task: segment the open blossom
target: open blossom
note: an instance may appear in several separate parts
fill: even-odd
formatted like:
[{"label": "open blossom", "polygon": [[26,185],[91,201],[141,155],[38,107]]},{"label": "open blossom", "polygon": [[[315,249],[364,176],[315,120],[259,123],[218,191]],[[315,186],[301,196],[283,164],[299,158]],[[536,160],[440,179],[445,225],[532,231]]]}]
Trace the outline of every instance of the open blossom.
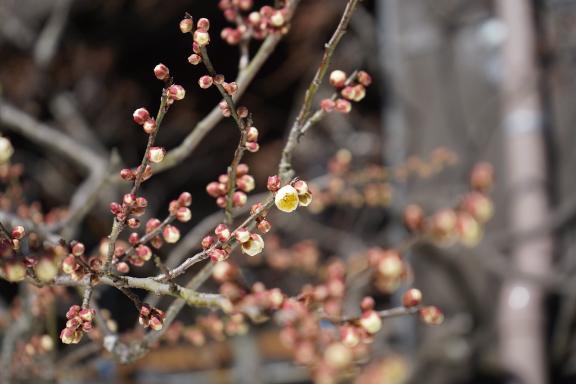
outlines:
[{"label": "open blossom", "polygon": [[250,256],[254,256],[262,252],[264,248],[264,240],[260,235],[256,234],[251,234],[250,239],[242,244],[241,249],[242,247],[242,252]]},{"label": "open blossom", "polygon": [[299,202],[298,192],[295,188],[290,185],[286,185],[278,190],[275,196],[275,204],[278,209],[284,212],[291,212],[297,209]]}]

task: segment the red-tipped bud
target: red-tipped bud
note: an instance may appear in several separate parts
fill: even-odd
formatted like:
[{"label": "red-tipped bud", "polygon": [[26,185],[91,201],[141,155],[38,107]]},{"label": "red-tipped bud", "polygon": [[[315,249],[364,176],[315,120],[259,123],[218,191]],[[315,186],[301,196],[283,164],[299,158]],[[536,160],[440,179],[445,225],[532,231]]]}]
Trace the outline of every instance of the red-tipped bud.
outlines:
[{"label": "red-tipped bud", "polygon": [[174,84],[169,87],[167,91],[170,98],[174,100],[180,100],[184,99],[186,92],[184,88],[180,85]]},{"label": "red-tipped bud", "polygon": [[163,230],[162,234],[164,239],[167,243],[176,243],[180,238],[180,231],[175,227],[171,225],[167,225]]},{"label": "red-tipped bud", "polygon": [[212,262],[220,262],[225,260],[228,258],[229,254],[225,251],[221,249],[217,248],[216,248],[209,252],[209,256]]},{"label": "red-tipped bud", "polygon": [[274,193],[280,189],[281,181],[279,176],[277,175],[272,175],[274,176],[269,176],[267,182],[267,188],[269,191]]},{"label": "red-tipped bud", "polygon": [[245,205],[247,201],[247,196],[244,192],[240,191],[236,191],[235,193],[234,191],[232,198],[233,206],[236,207],[241,207]]},{"label": "red-tipped bud", "polygon": [[193,53],[195,54],[191,54],[188,58],[188,62],[193,65],[199,65],[197,64],[201,63],[202,59],[200,55]]},{"label": "red-tipped bud", "polygon": [[179,26],[182,33],[188,33],[192,31],[193,27],[193,22],[190,18],[186,18],[181,20]]},{"label": "red-tipped bud", "polygon": [[125,262],[120,262],[116,264],[116,268],[117,272],[122,273],[127,273],[131,270],[130,269],[129,265]]},{"label": "red-tipped bud", "polygon": [[226,225],[224,224],[219,224],[215,229],[215,233],[219,240],[219,241],[224,242],[228,241],[231,235],[230,231]]},{"label": "red-tipped bud", "polygon": [[169,70],[167,66],[161,63],[156,65],[154,69],[154,73],[157,79],[162,80],[166,80],[169,76]]},{"label": "red-tipped bud", "polygon": [[133,119],[136,124],[143,125],[150,117],[150,115],[146,108],[139,108],[134,111],[133,115]]},{"label": "red-tipped bud", "polygon": [[236,182],[237,187],[241,190],[247,193],[251,192],[255,187],[255,182],[254,178],[250,175],[246,174],[238,178]]},{"label": "red-tipped bud", "polygon": [[143,125],[143,129],[145,133],[150,134],[151,134],[156,131],[157,127],[157,124],[155,119],[153,118],[149,118]]},{"label": "red-tipped bud", "polygon": [[424,323],[431,325],[439,325],[443,323],[444,319],[444,315],[440,309],[435,306],[426,306],[428,307],[421,308],[419,312],[420,317]]},{"label": "red-tipped bud", "polygon": [[25,234],[25,230],[24,227],[19,225],[20,226],[16,226],[12,229],[11,234],[12,239],[15,239],[19,240],[23,238]]},{"label": "red-tipped bud", "polygon": [[246,149],[250,152],[254,153],[258,151],[259,149],[259,144],[255,142],[247,142],[246,145]]},{"label": "red-tipped bud", "polygon": [[199,86],[203,89],[207,89],[212,86],[213,82],[213,78],[211,76],[205,75],[201,77],[200,77],[198,81]]},{"label": "red-tipped bud", "polygon": [[234,233],[236,240],[240,243],[244,243],[250,240],[250,232],[245,228],[238,228]]},{"label": "red-tipped bud", "polygon": [[202,239],[201,244],[201,245],[203,249],[207,249],[211,247],[214,243],[215,242],[214,237],[210,236],[206,236]]},{"label": "red-tipped bud", "polygon": [[141,260],[148,261],[152,256],[152,252],[151,250],[148,246],[144,245],[139,245],[136,249],[135,247],[136,254]]},{"label": "red-tipped bud", "polygon": [[197,43],[200,47],[208,45],[210,41],[210,36],[208,32],[200,30],[196,30],[194,33],[194,37],[193,38],[195,43]]},{"label": "red-tipped bud", "polygon": [[207,32],[209,29],[210,25],[210,21],[206,18],[200,18],[197,23],[197,29]]},{"label": "red-tipped bud", "polygon": [[82,243],[76,242],[72,247],[71,252],[74,256],[78,257],[83,255],[85,251],[85,247]]},{"label": "red-tipped bud", "polygon": [[413,288],[408,290],[403,294],[402,302],[404,307],[409,308],[415,307],[420,305],[422,301],[422,292],[417,289]]},{"label": "red-tipped bud", "polygon": [[335,109],[337,112],[344,113],[348,113],[350,112],[352,107],[350,102],[348,100],[342,99],[337,99],[335,103]]},{"label": "red-tipped bud", "polygon": [[135,175],[133,171],[131,169],[127,168],[120,170],[120,175],[123,180],[127,181],[131,181],[135,179]]},{"label": "red-tipped bud", "polygon": [[123,196],[123,204],[130,206],[134,205],[136,198],[135,194],[129,193],[128,193]]},{"label": "red-tipped bud", "polygon": [[258,224],[258,230],[263,233],[268,233],[271,229],[271,225],[269,221],[265,219],[262,219]]},{"label": "red-tipped bud", "polygon": [[181,207],[177,209],[176,213],[176,217],[178,221],[183,222],[187,222],[191,220],[192,216],[190,209],[186,207]]},{"label": "red-tipped bud", "polygon": [[298,181],[294,182],[293,186],[296,190],[299,195],[305,194],[309,192],[309,190],[308,186],[306,182],[302,180],[296,180]]},{"label": "red-tipped bud", "polygon": [[347,78],[347,77],[346,73],[340,70],[335,70],[330,73],[329,79],[330,83],[333,87],[340,88],[344,86],[346,82]]},{"label": "red-tipped bud", "polygon": [[365,71],[359,71],[357,75],[358,82],[364,86],[365,87],[367,87],[371,85],[372,81],[372,77]]},{"label": "red-tipped bud", "polygon": [[250,142],[255,142],[259,139],[258,138],[259,133],[257,128],[255,127],[249,127],[248,130],[246,137],[247,141]]},{"label": "red-tipped bud", "polygon": [[221,183],[217,182],[211,182],[206,186],[206,190],[209,195],[215,198],[216,198],[222,195],[223,194],[221,189],[220,187]]},{"label": "red-tipped bud", "polygon": [[331,99],[322,99],[320,103],[320,108],[326,112],[330,112],[334,111],[335,107],[335,102]]},{"label": "red-tipped bud", "polygon": [[166,152],[164,148],[160,147],[151,147],[149,152],[148,155],[148,159],[153,163],[159,163],[163,161]]}]

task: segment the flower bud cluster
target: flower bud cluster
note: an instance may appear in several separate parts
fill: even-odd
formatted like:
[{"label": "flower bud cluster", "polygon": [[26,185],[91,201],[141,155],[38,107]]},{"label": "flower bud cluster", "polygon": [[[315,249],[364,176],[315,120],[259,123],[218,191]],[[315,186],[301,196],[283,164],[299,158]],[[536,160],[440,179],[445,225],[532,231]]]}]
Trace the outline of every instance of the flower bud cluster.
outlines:
[{"label": "flower bud cluster", "polygon": [[390,249],[385,250],[380,248],[372,248],[367,252],[368,262],[374,273],[374,284],[379,291],[386,294],[391,294],[397,290],[402,282],[406,280],[409,274],[409,265],[403,260],[401,256],[396,250]]},{"label": "flower bud cluster", "polygon": [[80,342],[84,332],[89,332],[93,327],[93,321],[95,314],[95,310],[88,308],[82,308],[77,305],[73,305],[66,314],[67,321],[66,326],[60,333],[60,338],[63,343],[68,344],[76,344]]},{"label": "flower bud cluster", "polygon": [[220,0],[219,7],[228,21],[236,24],[236,28],[224,28],[221,33],[221,38],[231,45],[237,45],[244,39],[251,37],[259,40],[263,39],[272,33],[277,33],[286,34],[288,30],[289,16],[287,7],[276,9],[270,6],[266,5],[262,7],[257,11],[251,11],[253,4],[253,0]]},{"label": "flower bud cluster", "polygon": [[312,194],[306,182],[298,179],[283,187],[274,192],[278,184],[276,181],[278,176],[272,176],[269,180],[267,186],[271,192],[275,193],[274,202],[278,209],[284,212],[291,212],[295,210],[300,206],[308,206],[312,201]]},{"label": "flower bud cluster", "polygon": [[[255,189],[255,182],[254,177],[249,174],[249,167],[245,164],[239,164],[236,169],[235,190],[232,195],[232,207],[241,207],[245,205],[247,200],[247,194]],[[207,193],[212,197],[216,199],[216,203],[219,207],[224,208],[227,206],[227,202],[228,196],[227,197],[229,177],[227,174],[221,174],[217,181],[212,182],[207,185],[206,188]]]},{"label": "flower bud cluster", "polygon": [[348,79],[348,75],[343,71],[339,70],[335,70],[330,73],[329,80],[331,85],[338,90],[341,97],[336,96],[324,99],[320,102],[320,108],[326,112],[332,112],[349,113],[351,110],[351,101],[358,102],[365,98],[366,93],[366,89],[372,82],[371,76],[366,71],[359,71],[354,78]]},{"label": "flower bud cluster", "polygon": [[424,211],[420,206],[413,204],[406,206],[404,213],[404,221],[406,226],[410,231],[424,235],[439,245],[450,246],[457,242],[468,247],[476,246],[482,239],[485,224],[491,219],[494,210],[492,200],[483,192],[491,188],[493,182],[491,167],[484,162],[474,168],[471,175],[471,186],[473,190],[465,194],[456,208],[449,208],[441,209],[426,218]]},{"label": "flower bud cluster", "polygon": [[62,262],[62,271],[70,276],[75,280],[81,280],[83,277],[92,272],[97,272],[101,270],[103,265],[103,256],[100,254],[89,256],[85,256],[85,245],[79,242],[73,241],[69,244],[69,252]]},{"label": "flower bud cluster", "polygon": [[145,303],[141,307],[139,313],[139,323],[146,328],[150,327],[152,330],[158,331],[162,329],[164,323],[165,313],[159,309],[151,307]]}]

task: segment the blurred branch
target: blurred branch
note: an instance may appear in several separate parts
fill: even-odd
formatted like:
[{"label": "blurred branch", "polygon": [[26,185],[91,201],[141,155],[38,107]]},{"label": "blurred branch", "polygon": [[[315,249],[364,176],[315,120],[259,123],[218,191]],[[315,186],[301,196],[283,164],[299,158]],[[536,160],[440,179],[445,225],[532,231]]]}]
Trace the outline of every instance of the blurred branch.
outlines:
[{"label": "blurred branch", "polygon": [[90,148],[79,143],[67,135],[49,126],[38,121],[31,116],[4,101],[0,100],[0,124],[13,131],[26,137],[37,144],[42,148],[47,148],[59,153],[83,168],[87,171],[96,170],[104,170],[106,161]]},{"label": "blurred branch", "polygon": [[34,61],[41,67],[45,67],[50,64],[57,50],[60,39],[65,28],[73,0],[55,0],[53,4],[52,12],[48,21],[36,41],[34,49]]}]

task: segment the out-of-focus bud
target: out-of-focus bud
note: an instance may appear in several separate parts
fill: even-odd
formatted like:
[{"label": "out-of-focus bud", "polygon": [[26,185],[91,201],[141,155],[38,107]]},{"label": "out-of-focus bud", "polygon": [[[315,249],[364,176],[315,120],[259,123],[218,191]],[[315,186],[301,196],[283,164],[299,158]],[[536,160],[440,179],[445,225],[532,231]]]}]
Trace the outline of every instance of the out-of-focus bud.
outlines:
[{"label": "out-of-focus bud", "polygon": [[417,289],[413,288],[408,290],[403,294],[402,302],[404,307],[409,308],[415,307],[420,305],[422,301],[422,292]]},{"label": "out-of-focus bud", "polygon": [[330,73],[329,79],[330,83],[333,87],[339,88],[341,88],[345,85],[347,77],[346,73],[340,70],[335,70]]},{"label": "out-of-focus bud", "polygon": [[154,73],[157,79],[162,80],[166,80],[169,76],[169,70],[167,66],[161,63],[160,63],[156,65],[154,69]]}]

